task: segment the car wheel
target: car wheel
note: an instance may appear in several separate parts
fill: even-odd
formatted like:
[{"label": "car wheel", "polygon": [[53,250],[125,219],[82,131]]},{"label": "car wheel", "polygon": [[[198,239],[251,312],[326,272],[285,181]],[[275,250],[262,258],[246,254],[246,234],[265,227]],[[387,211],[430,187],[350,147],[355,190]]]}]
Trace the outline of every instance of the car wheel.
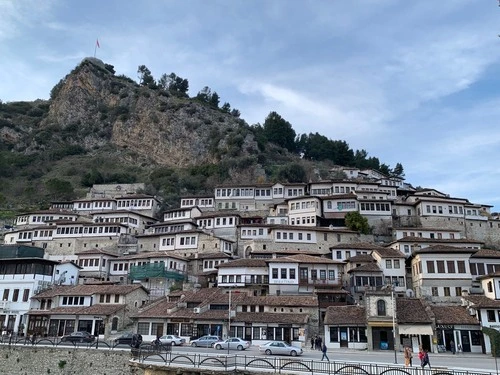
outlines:
[{"label": "car wheel", "polygon": [[221,345],[219,344],[218,343],[215,347],[215,349],[220,350],[222,349]]},{"label": "car wheel", "polygon": [[270,349],[267,349],[265,352],[266,355],[271,355],[272,353]]},{"label": "car wheel", "polygon": [[293,349],[290,353],[290,355],[294,357],[297,356],[297,352],[294,350]]},{"label": "car wheel", "polygon": [[176,346],[179,344],[177,342],[173,341],[171,343],[172,346]]},{"label": "car wheel", "polygon": [[242,345],[238,345],[237,348],[237,350],[241,350],[239,351],[243,350],[243,346]]},{"label": "car wheel", "polygon": [[197,343],[194,342],[190,345],[193,347],[197,347]]}]

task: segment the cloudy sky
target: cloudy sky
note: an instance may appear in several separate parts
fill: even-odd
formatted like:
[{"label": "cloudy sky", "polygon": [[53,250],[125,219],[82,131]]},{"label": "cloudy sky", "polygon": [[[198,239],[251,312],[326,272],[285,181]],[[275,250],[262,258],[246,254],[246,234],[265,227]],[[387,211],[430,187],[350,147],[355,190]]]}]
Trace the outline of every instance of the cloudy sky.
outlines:
[{"label": "cloudy sky", "polygon": [[275,111],[291,123],[298,134],[316,132],[335,140],[345,140],[354,150],[363,149],[393,168],[398,161],[403,164],[407,181],[416,186],[431,187],[455,197],[467,198],[473,202],[493,205],[492,211],[500,211],[500,89],[500,11],[497,0],[348,0],[145,0],[141,1],[107,0],[68,1],[64,0],[0,0],[0,98],[3,102],[48,98],[51,88],[86,56],[93,56],[98,37],[97,57],[114,66],[117,72],[137,80],[137,66],[145,64],[156,78],[172,72],[189,80],[191,97],[206,85],[219,94],[222,102],[229,102],[249,124],[262,123],[269,112]]}]

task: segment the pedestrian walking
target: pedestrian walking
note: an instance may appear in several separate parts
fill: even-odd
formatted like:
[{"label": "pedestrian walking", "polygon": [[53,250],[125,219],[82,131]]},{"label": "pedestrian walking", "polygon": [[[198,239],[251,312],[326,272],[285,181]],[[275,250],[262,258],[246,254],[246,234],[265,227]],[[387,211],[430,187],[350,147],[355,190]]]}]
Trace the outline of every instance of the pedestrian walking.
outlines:
[{"label": "pedestrian walking", "polygon": [[450,342],[450,349],[452,353],[452,354],[456,354],[456,350],[454,341],[452,339]]},{"label": "pedestrian walking", "polygon": [[405,367],[411,367],[412,365],[412,350],[409,346],[405,346],[404,351]]},{"label": "pedestrian walking", "polygon": [[322,352],[323,354],[321,360],[322,362],[326,357],[326,360],[329,362],[330,361],[328,356],[327,355],[327,347],[325,343],[323,343],[322,348]]},{"label": "pedestrian walking", "polygon": [[[428,354],[428,350],[426,349],[427,350],[423,350],[422,353],[421,366],[423,370],[424,368],[424,367],[428,365],[429,368],[431,368],[431,366]],[[420,356],[420,351],[419,353],[419,358]]]},{"label": "pedestrian walking", "polygon": [[311,337],[310,341],[311,345],[311,350],[315,349],[314,348],[315,342],[315,337]]},{"label": "pedestrian walking", "polygon": [[317,349],[321,351],[322,351],[322,340],[321,336],[318,336],[318,345]]}]

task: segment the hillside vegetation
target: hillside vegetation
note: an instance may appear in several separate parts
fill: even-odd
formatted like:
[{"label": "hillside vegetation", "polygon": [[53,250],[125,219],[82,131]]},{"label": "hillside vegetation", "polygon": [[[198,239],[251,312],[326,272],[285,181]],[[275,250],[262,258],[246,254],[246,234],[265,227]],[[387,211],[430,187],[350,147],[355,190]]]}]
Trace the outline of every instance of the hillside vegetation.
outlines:
[{"label": "hillside vegetation", "polygon": [[86,58],[53,88],[48,101],[0,103],[0,210],[10,211],[46,208],[51,200],[68,200],[81,197],[93,183],[119,183],[146,182],[148,193],[162,196],[168,204],[175,205],[180,195],[210,193],[216,184],[246,182],[297,182],[332,178],[328,171],[334,164],[376,169],[390,175],[403,176],[403,167],[398,163],[393,170],[363,150],[353,151],[345,141],[334,141],[317,133],[297,135],[291,124],[275,112],[271,112],[262,124],[248,125],[240,116],[239,111],[226,102],[221,107],[219,95],[206,86],[192,98],[188,96],[188,81],[172,73],[155,80],[146,66],[138,66],[139,84],[128,77],[116,75],[113,66],[93,58]]}]

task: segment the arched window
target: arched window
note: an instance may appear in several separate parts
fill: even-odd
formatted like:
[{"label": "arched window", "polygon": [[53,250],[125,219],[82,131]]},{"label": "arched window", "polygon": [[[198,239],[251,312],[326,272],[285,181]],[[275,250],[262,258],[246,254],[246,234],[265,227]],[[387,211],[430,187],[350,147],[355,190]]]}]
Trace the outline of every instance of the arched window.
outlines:
[{"label": "arched window", "polygon": [[386,316],[386,302],[383,300],[378,300],[377,303],[377,315],[380,316]]}]

